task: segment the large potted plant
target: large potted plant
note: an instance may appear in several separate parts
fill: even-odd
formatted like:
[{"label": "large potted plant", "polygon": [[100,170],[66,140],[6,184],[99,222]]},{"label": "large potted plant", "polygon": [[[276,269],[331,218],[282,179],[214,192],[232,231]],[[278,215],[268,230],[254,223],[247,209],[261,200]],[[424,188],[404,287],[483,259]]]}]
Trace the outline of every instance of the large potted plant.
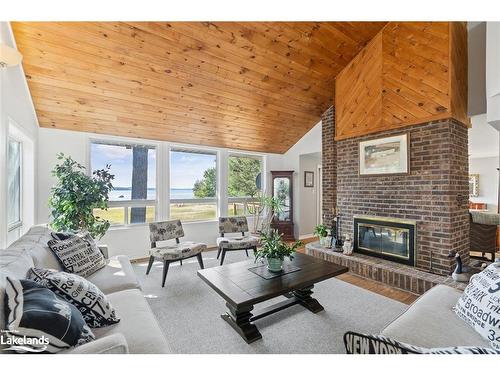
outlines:
[{"label": "large potted plant", "polygon": [[49,199],[49,205],[53,219],[50,225],[56,231],[76,232],[86,230],[95,238],[100,239],[106,232],[110,225],[109,221],[94,215],[94,209],[101,209],[105,210],[108,208],[109,192],[113,189],[112,182],[115,176],[109,173],[110,166],[106,164],[106,168],[93,171],[91,176],[85,173],[85,167],[75,161],[70,157],[61,153],[56,156],[59,162],[51,172],[57,179],[57,183],[51,190],[52,195]]},{"label": "large potted plant", "polygon": [[302,246],[302,242],[298,241],[290,245],[282,240],[282,235],[276,230],[269,230],[269,231],[261,233],[261,247],[256,252],[255,257],[255,261],[261,259],[267,261],[267,268],[272,272],[281,272],[283,262],[286,256],[291,260],[298,247]]}]

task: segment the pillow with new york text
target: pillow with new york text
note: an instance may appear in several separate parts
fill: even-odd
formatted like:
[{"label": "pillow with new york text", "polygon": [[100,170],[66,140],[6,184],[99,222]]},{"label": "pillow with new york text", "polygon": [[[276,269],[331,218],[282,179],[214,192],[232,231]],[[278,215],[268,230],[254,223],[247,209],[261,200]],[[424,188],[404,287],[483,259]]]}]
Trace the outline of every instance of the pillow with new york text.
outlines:
[{"label": "pillow with new york text", "polygon": [[89,276],[106,265],[105,259],[91,235],[87,232],[82,232],[84,233],[74,235],[64,240],[51,239],[47,244],[54,253],[57,256],[66,272],[73,273],[83,277]]}]

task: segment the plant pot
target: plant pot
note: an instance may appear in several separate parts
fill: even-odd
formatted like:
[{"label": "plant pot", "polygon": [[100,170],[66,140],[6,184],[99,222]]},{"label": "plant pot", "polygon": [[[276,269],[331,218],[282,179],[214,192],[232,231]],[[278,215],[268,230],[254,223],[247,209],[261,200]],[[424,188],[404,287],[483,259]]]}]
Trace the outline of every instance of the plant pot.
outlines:
[{"label": "plant pot", "polygon": [[330,246],[331,238],[332,237],[329,236],[325,237],[320,237],[320,246],[323,247],[328,247]]},{"label": "plant pot", "polygon": [[270,272],[281,272],[282,268],[283,261],[281,259],[277,258],[268,258],[267,261],[268,264],[267,267]]}]

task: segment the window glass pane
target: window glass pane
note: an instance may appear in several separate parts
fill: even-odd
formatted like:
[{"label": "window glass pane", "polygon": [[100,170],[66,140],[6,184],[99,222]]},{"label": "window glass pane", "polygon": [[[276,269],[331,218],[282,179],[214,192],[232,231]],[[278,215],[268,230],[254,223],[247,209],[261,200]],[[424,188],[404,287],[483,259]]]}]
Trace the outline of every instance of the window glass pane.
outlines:
[{"label": "window glass pane", "polygon": [[246,214],[245,211],[245,203],[243,202],[229,202],[228,205],[228,216],[241,216]]},{"label": "window glass pane", "polygon": [[9,140],[8,145],[8,197],[8,203],[7,207],[8,215],[8,225],[21,221],[21,143],[16,141]]},{"label": "window glass pane", "polygon": [[172,150],[170,153],[170,199],[216,198],[216,182],[217,178],[216,167],[216,155],[214,154],[180,150]]},{"label": "window glass pane", "polygon": [[142,216],[142,211],[145,211],[145,222],[154,222],[155,220],[155,207],[153,206],[148,206],[146,207],[138,207],[128,208],[128,212],[129,218],[132,218],[132,215],[134,211],[138,211],[137,213],[141,214]]},{"label": "window glass pane", "polygon": [[91,165],[92,171],[99,169],[105,168],[108,163],[111,167],[110,172],[115,176],[113,182],[114,189],[110,194],[110,201],[116,201],[136,199],[141,199],[156,200],[156,149],[141,145],[110,144],[92,143],[91,148]]},{"label": "window glass pane", "polygon": [[213,220],[216,218],[217,207],[215,202],[213,203],[170,203],[170,215],[171,219],[179,219],[183,221],[211,220]]},{"label": "window glass pane", "polygon": [[[92,171],[104,168],[110,164],[110,173],[114,174],[113,187],[109,197],[111,202],[124,201],[124,207],[111,207],[108,211],[100,212],[101,216],[107,219],[114,224],[142,223],[151,221],[150,215],[155,212],[149,207],[128,207],[125,201],[136,200],[147,200],[152,201],[156,200],[156,149],[151,146],[136,144],[109,143],[93,142],[91,145],[91,167]],[[127,208],[128,215],[124,215]],[[106,215],[110,216],[109,220]]]},{"label": "window glass pane", "polygon": [[257,180],[260,180],[261,168],[261,160],[256,158],[240,156],[229,156],[229,169],[228,192],[228,197],[246,197],[255,196],[260,189],[257,185]]},{"label": "window glass pane", "polygon": [[98,218],[104,219],[109,221],[112,224],[126,224],[125,219],[125,208],[123,207],[113,207],[107,209],[109,210],[94,209],[93,214]]}]

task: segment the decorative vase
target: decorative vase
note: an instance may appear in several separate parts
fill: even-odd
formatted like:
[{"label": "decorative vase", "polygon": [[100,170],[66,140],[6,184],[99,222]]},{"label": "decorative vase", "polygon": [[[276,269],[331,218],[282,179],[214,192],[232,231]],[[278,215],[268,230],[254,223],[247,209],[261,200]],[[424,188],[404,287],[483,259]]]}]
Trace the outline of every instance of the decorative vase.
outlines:
[{"label": "decorative vase", "polygon": [[320,236],[319,241],[321,247],[326,247],[327,245],[327,241],[328,237],[321,237]]},{"label": "decorative vase", "polygon": [[329,236],[325,237],[325,242],[323,246],[326,248],[331,248],[332,238],[332,236],[328,235]]},{"label": "decorative vase", "polygon": [[351,255],[353,252],[353,244],[351,239],[346,239],[343,244],[343,254],[346,255]]},{"label": "decorative vase", "polygon": [[281,259],[277,258],[268,258],[267,261],[268,264],[267,267],[270,272],[281,272],[282,268],[283,261]]}]

